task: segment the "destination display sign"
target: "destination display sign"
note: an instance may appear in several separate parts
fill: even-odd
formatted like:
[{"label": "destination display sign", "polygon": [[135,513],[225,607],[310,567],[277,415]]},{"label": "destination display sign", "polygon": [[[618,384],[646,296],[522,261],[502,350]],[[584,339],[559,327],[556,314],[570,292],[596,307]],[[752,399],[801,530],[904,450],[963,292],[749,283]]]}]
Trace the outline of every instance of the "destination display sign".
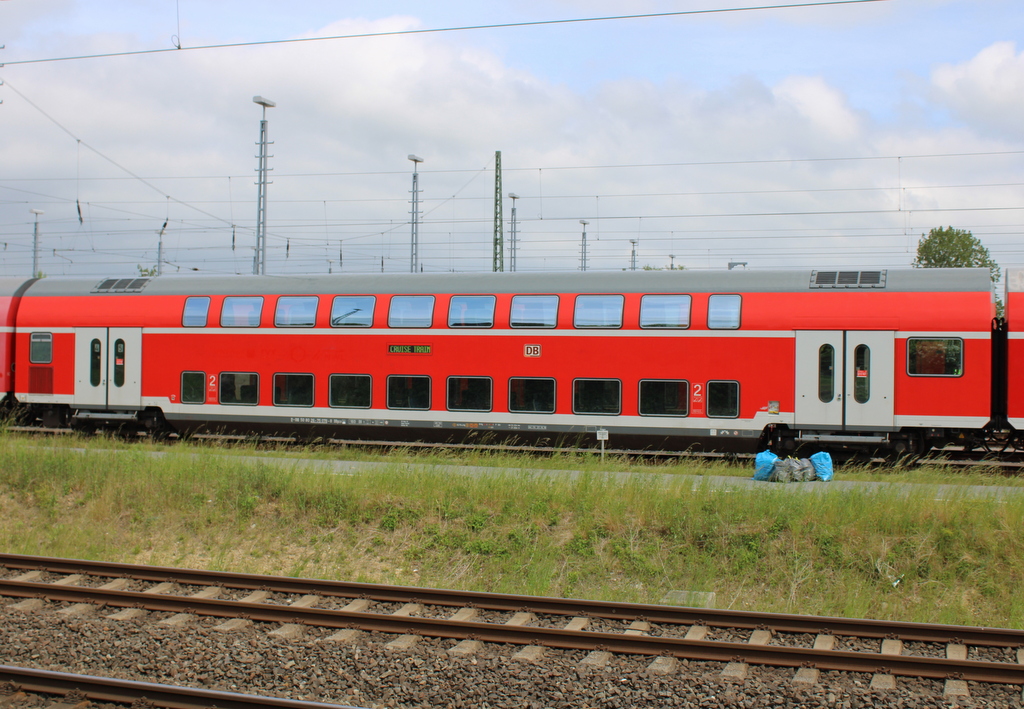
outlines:
[{"label": "destination display sign", "polygon": [[390,344],[388,347],[388,354],[431,354],[431,345],[427,344],[411,345]]}]

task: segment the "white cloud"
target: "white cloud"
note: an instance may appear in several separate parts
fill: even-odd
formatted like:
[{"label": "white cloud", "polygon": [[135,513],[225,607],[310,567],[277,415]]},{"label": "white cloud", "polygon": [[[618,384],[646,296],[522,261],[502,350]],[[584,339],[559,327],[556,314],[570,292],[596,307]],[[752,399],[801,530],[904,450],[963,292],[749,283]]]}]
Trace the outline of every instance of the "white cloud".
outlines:
[{"label": "white cloud", "polygon": [[1005,41],[992,44],[967,61],[959,64],[943,64],[933,71],[932,80],[937,100],[946,105],[962,121],[991,131],[993,135],[1019,139],[1024,138],[1024,126],[1020,119],[1024,112],[1024,52],[1017,53],[1014,43]]}]

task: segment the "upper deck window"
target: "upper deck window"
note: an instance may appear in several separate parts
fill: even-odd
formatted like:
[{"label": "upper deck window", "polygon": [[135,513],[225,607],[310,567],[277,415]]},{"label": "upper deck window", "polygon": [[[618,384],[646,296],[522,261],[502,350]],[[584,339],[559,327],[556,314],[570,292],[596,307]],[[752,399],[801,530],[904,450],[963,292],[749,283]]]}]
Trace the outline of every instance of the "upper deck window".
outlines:
[{"label": "upper deck window", "polygon": [[393,296],[391,300],[388,321],[389,328],[428,328],[432,326],[434,302],[434,296],[416,295],[418,296]]},{"label": "upper deck window", "polygon": [[206,327],[211,298],[207,296],[195,296],[186,298],[183,312],[182,323],[183,327]]},{"label": "upper deck window", "polygon": [[691,295],[646,295],[641,298],[640,319],[640,328],[688,328],[690,323]]},{"label": "upper deck window", "polygon": [[574,327],[579,328],[621,328],[622,322],[624,295],[581,295],[576,298],[574,317]]},{"label": "upper deck window", "polygon": [[517,295],[512,297],[510,324],[514,328],[552,328],[556,327],[558,304],[558,295]]},{"label": "upper deck window", "polygon": [[278,300],[275,315],[275,327],[314,327],[318,305],[318,296],[281,296]]},{"label": "upper deck window", "polygon": [[493,328],[496,297],[492,295],[475,295],[473,296],[452,296],[449,309],[448,324],[450,328]]},{"label": "upper deck window", "polygon": [[740,328],[741,304],[741,295],[710,295],[708,302],[708,329],[736,329]]},{"label": "upper deck window", "polygon": [[263,296],[230,296],[224,298],[221,314],[221,327],[259,327],[263,302]]},{"label": "upper deck window", "polygon": [[332,304],[331,317],[331,327],[372,327],[373,319],[376,296],[353,296],[345,295],[335,297]]}]

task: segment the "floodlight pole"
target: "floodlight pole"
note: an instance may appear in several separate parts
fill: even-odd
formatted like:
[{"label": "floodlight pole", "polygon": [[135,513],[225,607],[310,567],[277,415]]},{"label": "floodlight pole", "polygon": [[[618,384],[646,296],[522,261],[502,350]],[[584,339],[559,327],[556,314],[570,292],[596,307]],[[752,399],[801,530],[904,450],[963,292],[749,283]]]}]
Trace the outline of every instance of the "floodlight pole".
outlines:
[{"label": "floodlight pole", "polygon": [[630,240],[631,246],[631,253],[630,270],[635,271],[636,269],[636,254],[637,240],[633,239]]},{"label": "floodlight pole", "polygon": [[509,258],[510,272],[516,271],[517,225],[517,221],[516,200],[520,198],[518,194],[509,192],[508,197],[512,200],[511,217],[510,240]]},{"label": "floodlight pole", "polygon": [[418,168],[418,164],[423,162],[423,158],[410,154],[407,158],[413,162],[414,168],[412,178],[412,188],[411,231],[410,273],[416,273],[419,267],[418,246],[419,208]]},{"label": "floodlight pole", "polygon": [[262,106],[262,117],[260,125],[260,133],[258,163],[258,195],[256,241],[256,252],[254,260],[253,274],[265,275],[266,259],[266,220],[267,178],[267,158],[267,146],[273,143],[267,141],[267,130],[266,109],[277,106],[275,102],[257,95],[253,97],[253,102]]},{"label": "floodlight pole", "polygon": [[586,226],[590,223],[586,220],[581,220],[578,221],[583,227],[582,231],[581,248],[581,266],[580,270],[584,272],[587,270],[587,247]]},{"label": "floodlight pole", "polygon": [[35,278],[39,272],[38,267],[39,235],[39,216],[44,214],[44,210],[34,209],[29,210],[35,217],[33,243],[33,257],[32,272],[31,276]]}]

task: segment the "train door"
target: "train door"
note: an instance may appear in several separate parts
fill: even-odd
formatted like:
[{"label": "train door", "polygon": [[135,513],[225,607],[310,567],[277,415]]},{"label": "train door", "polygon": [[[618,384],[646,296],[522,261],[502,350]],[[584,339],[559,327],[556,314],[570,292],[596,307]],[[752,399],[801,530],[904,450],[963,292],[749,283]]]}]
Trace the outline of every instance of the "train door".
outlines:
[{"label": "train door", "polygon": [[141,408],[141,348],[142,334],[140,328],[76,328],[75,383],[75,407],[90,407],[136,409]]},{"label": "train door", "polygon": [[891,428],[894,423],[894,347],[895,333],[890,331],[796,331],[796,390],[795,421],[797,426],[821,428],[827,430],[873,430]]}]

